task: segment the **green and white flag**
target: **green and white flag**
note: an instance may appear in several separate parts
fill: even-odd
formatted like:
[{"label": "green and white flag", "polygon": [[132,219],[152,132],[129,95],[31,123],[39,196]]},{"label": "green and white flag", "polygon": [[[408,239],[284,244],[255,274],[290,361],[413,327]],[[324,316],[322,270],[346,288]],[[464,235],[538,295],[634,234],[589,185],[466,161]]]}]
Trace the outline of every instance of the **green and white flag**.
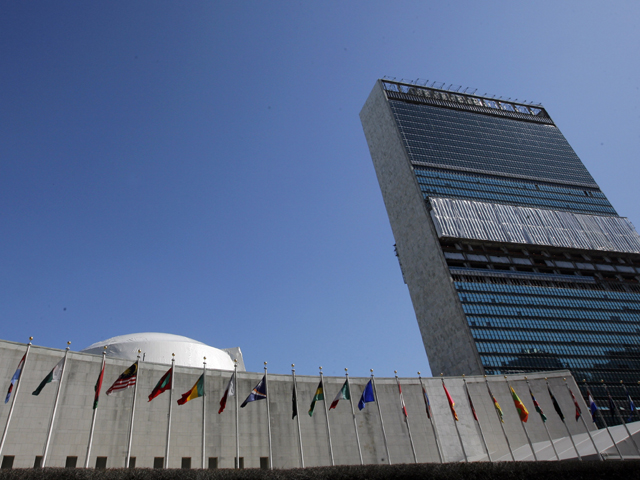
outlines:
[{"label": "green and white flag", "polygon": [[341,389],[336,396],[331,404],[329,409],[333,409],[337,406],[339,401],[342,399],[349,400],[350,398],[350,394],[348,380],[347,382],[346,380]]},{"label": "green and white flag", "polygon": [[56,365],[52,370],[43,380],[32,394],[33,395],[39,395],[43,389],[48,383],[55,382],[59,382],[61,378],[64,364],[65,358],[62,358]]}]

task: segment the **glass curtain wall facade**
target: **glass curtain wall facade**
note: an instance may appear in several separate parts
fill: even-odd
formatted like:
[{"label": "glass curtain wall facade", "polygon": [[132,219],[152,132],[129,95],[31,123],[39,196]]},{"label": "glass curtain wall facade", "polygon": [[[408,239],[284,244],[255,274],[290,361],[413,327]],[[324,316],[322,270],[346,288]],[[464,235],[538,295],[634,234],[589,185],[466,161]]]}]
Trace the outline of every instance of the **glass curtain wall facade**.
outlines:
[{"label": "glass curtain wall facade", "polygon": [[[489,375],[564,369],[571,370],[586,396],[588,387],[608,424],[620,423],[619,418],[639,420],[630,410],[627,393],[640,403],[640,239],[630,223],[618,215],[542,105],[522,104],[381,79],[377,84],[404,150],[398,169],[408,163],[419,195],[435,228],[439,246],[484,372]],[[371,117],[361,115],[373,157],[376,151],[367,128]],[[389,198],[385,198],[393,228],[400,213],[391,215]],[[610,410],[611,404],[603,380],[620,415]],[[398,253],[403,272],[408,268],[402,252]],[[393,184],[383,190],[383,196],[390,197]],[[394,228],[397,243],[405,239],[398,238],[400,228]],[[379,179],[386,174],[376,165]],[[431,364],[433,357],[425,343]]]}]

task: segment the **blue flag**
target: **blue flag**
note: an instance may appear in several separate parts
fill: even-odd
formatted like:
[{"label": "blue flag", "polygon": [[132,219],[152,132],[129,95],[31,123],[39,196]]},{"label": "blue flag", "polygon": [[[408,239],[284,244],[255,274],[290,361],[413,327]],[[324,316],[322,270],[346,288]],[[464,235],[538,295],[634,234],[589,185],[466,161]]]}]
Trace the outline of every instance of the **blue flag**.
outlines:
[{"label": "blue flag", "polygon": [[22,370],[24,366],[26,356],[26,352],[25,354],[22,358],[11,380],[10,386],[9,386],[5,400],[5,404],[9,401],[11,395],[14,387],[20,378]]},{"label": "blue flag", "polygon": [[359,411],[365,408],[365,404],[369,402],[374,402],[375,400],[373,390],[372,381],[370,380],[367,384],[363,392],[360,400],[358,404]]},{"label": "blue flag", "polygon": [[265,399],[267,398],[266,387],[267,389],[266,374],[252,391],[242,404],[240,408],[244,408],[249,402]]},{"label": "blue flag", "polygon": [[631,422],[634,415],[636,411],[636,408],[633,401],[627,388],[625,386],[625,394],[626,392],[630,413],[627,422]]},{"label": "blue flag", "polygon": [[590,391],[588,390],[587,389],[589,403],[589,407],[591,414],[593,423],[594,421],[595,423],[596,414],[598,410],[598,407],[597,407],[593,398]]}]

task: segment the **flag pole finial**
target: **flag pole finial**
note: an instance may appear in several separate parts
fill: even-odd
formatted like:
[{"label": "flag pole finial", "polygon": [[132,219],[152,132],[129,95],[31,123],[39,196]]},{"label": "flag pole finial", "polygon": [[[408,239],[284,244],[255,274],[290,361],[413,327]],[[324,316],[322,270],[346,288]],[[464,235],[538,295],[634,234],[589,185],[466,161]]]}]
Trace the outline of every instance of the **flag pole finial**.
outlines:
[{"label": "flag pole finial", "polygon": [[71,341],[68,341],[67,344],[66,350],[69,350],[70,349],[69,345],[71,344]]},{"label": "flag pole finial", "polygon": [[348,370],[348,369],[346,366],[344,370],[345,370],[346,373]]},{"label": "flag pole finial", "polygon": [[321,365],[320,367],[319,365],[319,369],[321,372],[323,367]]},{"label": "flag pole finial", "polygon": [[373,369],[370,369],[370,372],[373,373]]},{"label": "flag pole finial", "polygon": [[267,364],[266,360],[264,363],[265,367]]},{"label": "flag pole finial", "polygon": [[419,375],[422,373],[419,371],[416,373]]},{"label": "flag pole finial", "polygon": [[175,357],[175,353],[172,353],[172,357]]},{"label": "flag pole finial", "polygon": [[397,370],[394,370],[394,374],[397,374]]},{"label": "flag pole finial", "polygon": [[524,379],[527,380],[527,376],[524,376]]},{"label": "flag pole finial", "polygon": [[442,378],[444,374],[441,372],[440,375]]},{"label": "flag pole finial", "polygon": [[620,380],[620,383],[623,384],[623,380]]},{"label": "flag pole finial", "polygon": [[32,336],[30,336],[29,339],[29,343],[31,343],[31,341],[32,341],[34,337]]},{"label": "flag pole finial", "polygon": [[291,367],[294,368],[295,366],[294,362],[293,364],[292,362]]},{"label": "flag pole finial", "polygon": [[465,374],[462,374],[463,379],[465,376]]}]

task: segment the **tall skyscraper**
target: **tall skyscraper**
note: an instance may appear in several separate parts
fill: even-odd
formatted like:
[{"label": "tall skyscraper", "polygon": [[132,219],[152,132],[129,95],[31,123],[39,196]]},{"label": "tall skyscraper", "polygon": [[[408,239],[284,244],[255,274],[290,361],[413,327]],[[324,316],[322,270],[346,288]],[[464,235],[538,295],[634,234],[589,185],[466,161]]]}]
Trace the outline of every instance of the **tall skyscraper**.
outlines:
[{"label": "tall skyscraper", "polygon": [[618,423],[610,413],[608,397],[601,381],[606,382],[617,406],[628,416],[628,401],[621,379],[635,398],[640,400],[640,239],[630,221],[619,216],[542,105],[511,102],[385,79],[377,81],[360,115],[394,235],[402,273],[410,294],[431,368],[435,374],[501,374],[570,368],[579,384],[585,378],[608,423]]}]

